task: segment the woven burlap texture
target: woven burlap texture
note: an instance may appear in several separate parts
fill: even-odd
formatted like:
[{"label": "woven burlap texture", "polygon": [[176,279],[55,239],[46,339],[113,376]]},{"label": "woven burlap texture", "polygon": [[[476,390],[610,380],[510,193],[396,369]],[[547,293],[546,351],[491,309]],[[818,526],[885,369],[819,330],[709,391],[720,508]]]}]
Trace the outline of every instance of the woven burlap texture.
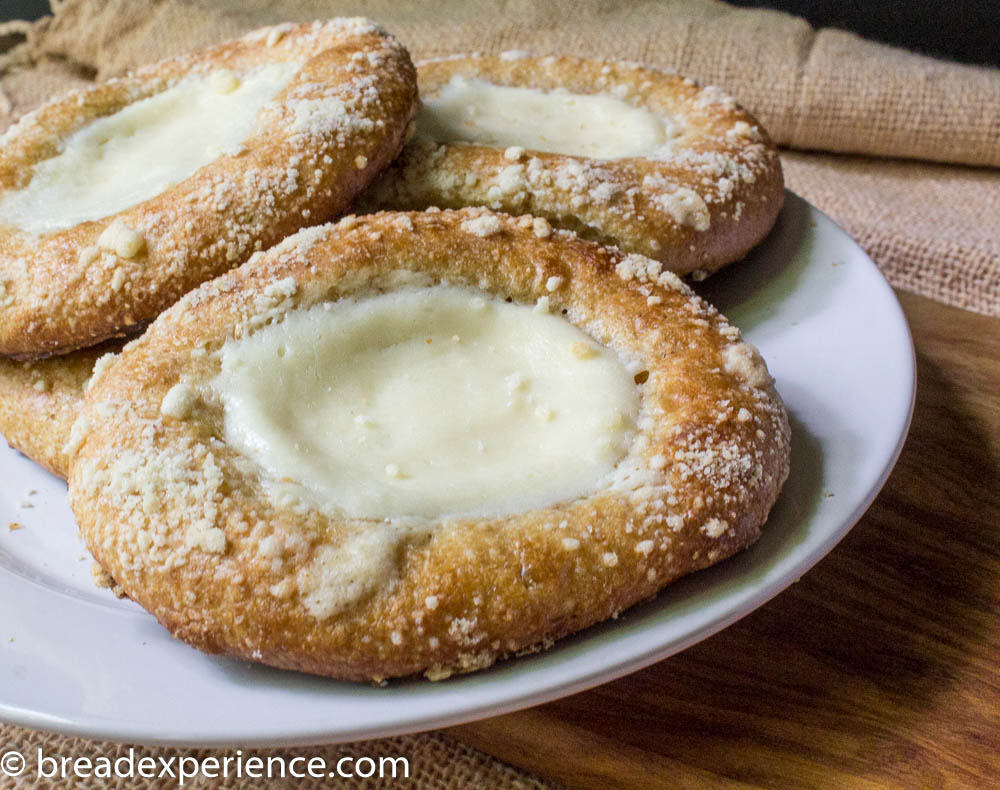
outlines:
[{"label": "woven burlap texture", "polygon": [[[274,778],[270,780],[231,776],[224,778],[197,777],[186,780],[183,787],[228,790],[240,788],[294,788],[298,790],[399,787],[415,790],[471,790],[475,788],[490,790],[556,790],[557,786],[538,780],[486,755],[439,734],[422,734],[339,745],[280,749],[243,749],[243,758],[260,757],[266,765],[269,756],[280,755],[287,761],[297,756],[323,758],[326,766],[335,766],[342,757],[354,758],[343,770],[352,771],[353,761],[368,756],[377,763],[380,757],[406,757],[409,761],[409,777],[404,779],[400,769],[396,779],[333,778]],[[70,786],[76,790],[177,790],[178,780],[169,776],[143,779],[123,777],[75,779],[45,778],[34,777],[37,752],[53,758],[104,757],[113,760],[128,756],[130,746],[112,743],[65,737],[49,733],[5,725],[0,727],[0,754],[14,749],[26,757],[28,766],[21,778],[12,780],[0,774],[0,788],[43,790],[62,790]],[[134,747],[134,765],[143,757],[175,758],[174,772],[181,757],[236,756],[236,750],[172,749],[157,747]],[[361,763],[362,772],[367,772],[366,764]]]},{"label": "woven burlap texture", "polygon": [[0,80],[0,129],[61,85],[71,87],[94,77],[103,79],[179,51],[192,50],[268,23],[362,13],[378,19],[401,38],[417,59],[459,52],[527,49],[542,53],[589,53],[644,61],[723,86],[757,114],[780,143],[802,149],[867,155],[863,157],[786,155],[787,184],[841,223],[874,258],[894,285],[954,305],[993,315],[1000,313],[1000,175],[995,169],[917,163],[915,159],[1000,166],[1000,71],[938,61],[866,41],[838,30],[814,31],[802,20],[772,11],[736,9],[711,0],[674,0],[660,3],[605,0],[439,0],[429,3],[406,3],[399,0],[301,0],[63,0],[54,16],[29,27],[27,42],[7,56],[8,68]]},{"label": "woven burlap texture", "polygon": [[[868,155],[850,156],[785,152],[787,184],[840,222],[873,256],[895,285],[956,305],[1000,316],[1000,174],[994,169],[900,161],[904,158],[1000,166],[1000,73],[942,62],[867,42],[844,32],[812,29],[801,20],[771,11],[734,9],[710,0],[675,0],[669,3],[553,0],[450,0],[410,5],[397,0],[276,2],[263,0],[63,0],[52,17],[26,27],[27,42],[0,58],[0,130],[51,95],[177,52],[192,50],[268,23],[351,14],[371,15],[396,33],[418,58],[461,52],[527,49],[542,53],[584,53],[644,61],[725,87],[758,115],[780,143],[797,148]],[[321,755],[334,762],[341,756],[406,755],[411,761],[412,788],[538,788],[550,786],[437,733],[346,745],[281,751],[285,754]],[[119,746],[0,725],[0,748],[62,756],[117,756]],[[279,780],[271,787],[375,787],[376,781]],[[176,787],[172,780],[138,782],[95,780],[74,785],[83,788]],[[141,754],[224,754],[220,751],[143,749]],[[62,787],[56,780],[38,785],[26,779],[19,787]],[[211,787],[236,788],[240,783],[213,781]]]},{"label": "woven burlap texture", "polygon": [[700,81],[723,86],[755,112],[779,144],[808,149],[1000,166],[1000,80],[994,70],[946,63],[866,41],[841,30],[814,31],[801,19],[770,11],[738,9],[710,0],[673,0],[669,3],[596,0],[438,0],[409,3],[398,0],[117,0],[67,0],[51,23],[34,27],[30,38],[36,51],[50,53],[97,70],[98,78],[113,76],[143,62],[201,46],[263,24],[289,19],[299,21],[344,14],[361,14],[377,19],[401,35],[415,57],[514,48],[565,54],[592,53],[647,62],[681,71]]}]

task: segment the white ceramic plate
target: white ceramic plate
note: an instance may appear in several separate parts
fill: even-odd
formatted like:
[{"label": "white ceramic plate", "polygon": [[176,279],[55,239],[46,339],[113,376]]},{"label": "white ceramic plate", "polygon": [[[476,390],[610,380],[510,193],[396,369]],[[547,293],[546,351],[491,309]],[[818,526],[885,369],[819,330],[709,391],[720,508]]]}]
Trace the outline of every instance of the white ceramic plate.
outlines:
[{"label": "white ceramic plate", "polygon": [[[915,385],[912,343],[897,300],[872,262],[833,222],[791,194],[772,235],[749,259],[715,276],[700,288],[762,350],[792,417],[792,473],[759,542],[741,555],[669,587],[655,600],[564,641],[545,653],[506,662],[489,670],[436,683],[421,680],[395,683],[383,688],[337,682],[204,655],[173,639],[141,608],[93,586],[90,559],[78,538],[62,484],[10,449],[0,454],[0,719],[36,728],[132,742],[202,745],[286,745],[363,739],[454,724],[549,701],[632,672],[692,645],[742,617],[784,589],[824,556],[862,515],[883,484],[902,446],[911,413]],[[25,526],[15,532],[6,528],[12,520]]]}]

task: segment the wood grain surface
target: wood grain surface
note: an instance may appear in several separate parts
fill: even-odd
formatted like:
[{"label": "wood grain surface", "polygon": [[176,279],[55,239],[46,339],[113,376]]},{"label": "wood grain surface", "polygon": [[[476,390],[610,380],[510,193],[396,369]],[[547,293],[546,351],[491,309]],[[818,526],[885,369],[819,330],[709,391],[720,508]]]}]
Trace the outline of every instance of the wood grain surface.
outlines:
[{"label": "wood grain surface", "polygon": [[623,679],[545,706],[450,729],[447,734],[541,776],[577,788],[901,788],[1000,787],[1000,376],[1000,322],[905,293],[899,294],[916,342],[919,389],[911,431],[897,466],[874,505],[837,548],[796,584],[744,620],[682,653]]}]

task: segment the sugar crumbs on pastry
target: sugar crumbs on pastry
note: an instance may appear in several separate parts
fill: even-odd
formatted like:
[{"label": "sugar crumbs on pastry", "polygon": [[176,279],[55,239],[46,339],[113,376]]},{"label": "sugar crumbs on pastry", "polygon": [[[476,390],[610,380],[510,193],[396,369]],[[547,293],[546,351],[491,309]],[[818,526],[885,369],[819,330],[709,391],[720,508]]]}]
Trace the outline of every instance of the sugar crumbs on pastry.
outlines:
[{"label": "sugar crumbs on pastry", "polygon": [[461,223],[461,228],[464,231],[483,238],[495,235],[502,231],[502,224],[499,218],[491,214],[482,214],[482,215],[466,220]]}]

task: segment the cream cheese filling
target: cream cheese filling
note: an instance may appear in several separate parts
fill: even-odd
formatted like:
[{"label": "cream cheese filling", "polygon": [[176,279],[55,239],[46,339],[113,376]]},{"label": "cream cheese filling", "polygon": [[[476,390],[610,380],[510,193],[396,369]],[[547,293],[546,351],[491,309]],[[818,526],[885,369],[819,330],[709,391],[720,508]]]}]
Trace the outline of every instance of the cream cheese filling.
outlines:
[{"label": "cream cheese filling", "polygon": [[618,357],[559,315],[497,300],[482,292],[453,286],[408,288],[291,311],[283,319],[242,338],[228,341],[220,350],[221,369],[210,385],[223,402],[225,441],[261,466],[272,485],[295,485],[306,500],[346,517],[381,519],[459,515],[486,517],[507,515],[586,496],[603,486],[631,444],[639,407],[638,388]]},{"label": "cream cheese filling", "polygon": [[670,120],[610,95],[573,93],[563,90],[545,91],[534,88],[501,86],[482,79],[455,76],[434,95],[423,98],[423,109],[417,120],[417,136],[439,142],[463,141],[601,159],[611,159],[654,155],[679,133]]},{"label": "cream cheese filling", "polygon": [[31,233],[53,232],[117,213],[160,194],[226,152],[236,149],[252,130],[259,111],[287,85],[299,67],[294,62],[267,64],[239,76],[227,70],[187,76],[171,87],[155,95],[133,103],[112,114],[90,122],[69,136],[58,154],[35,165],[31,180],[23,189],[8,191],[0,199],[0,224],[11,225]]}]

